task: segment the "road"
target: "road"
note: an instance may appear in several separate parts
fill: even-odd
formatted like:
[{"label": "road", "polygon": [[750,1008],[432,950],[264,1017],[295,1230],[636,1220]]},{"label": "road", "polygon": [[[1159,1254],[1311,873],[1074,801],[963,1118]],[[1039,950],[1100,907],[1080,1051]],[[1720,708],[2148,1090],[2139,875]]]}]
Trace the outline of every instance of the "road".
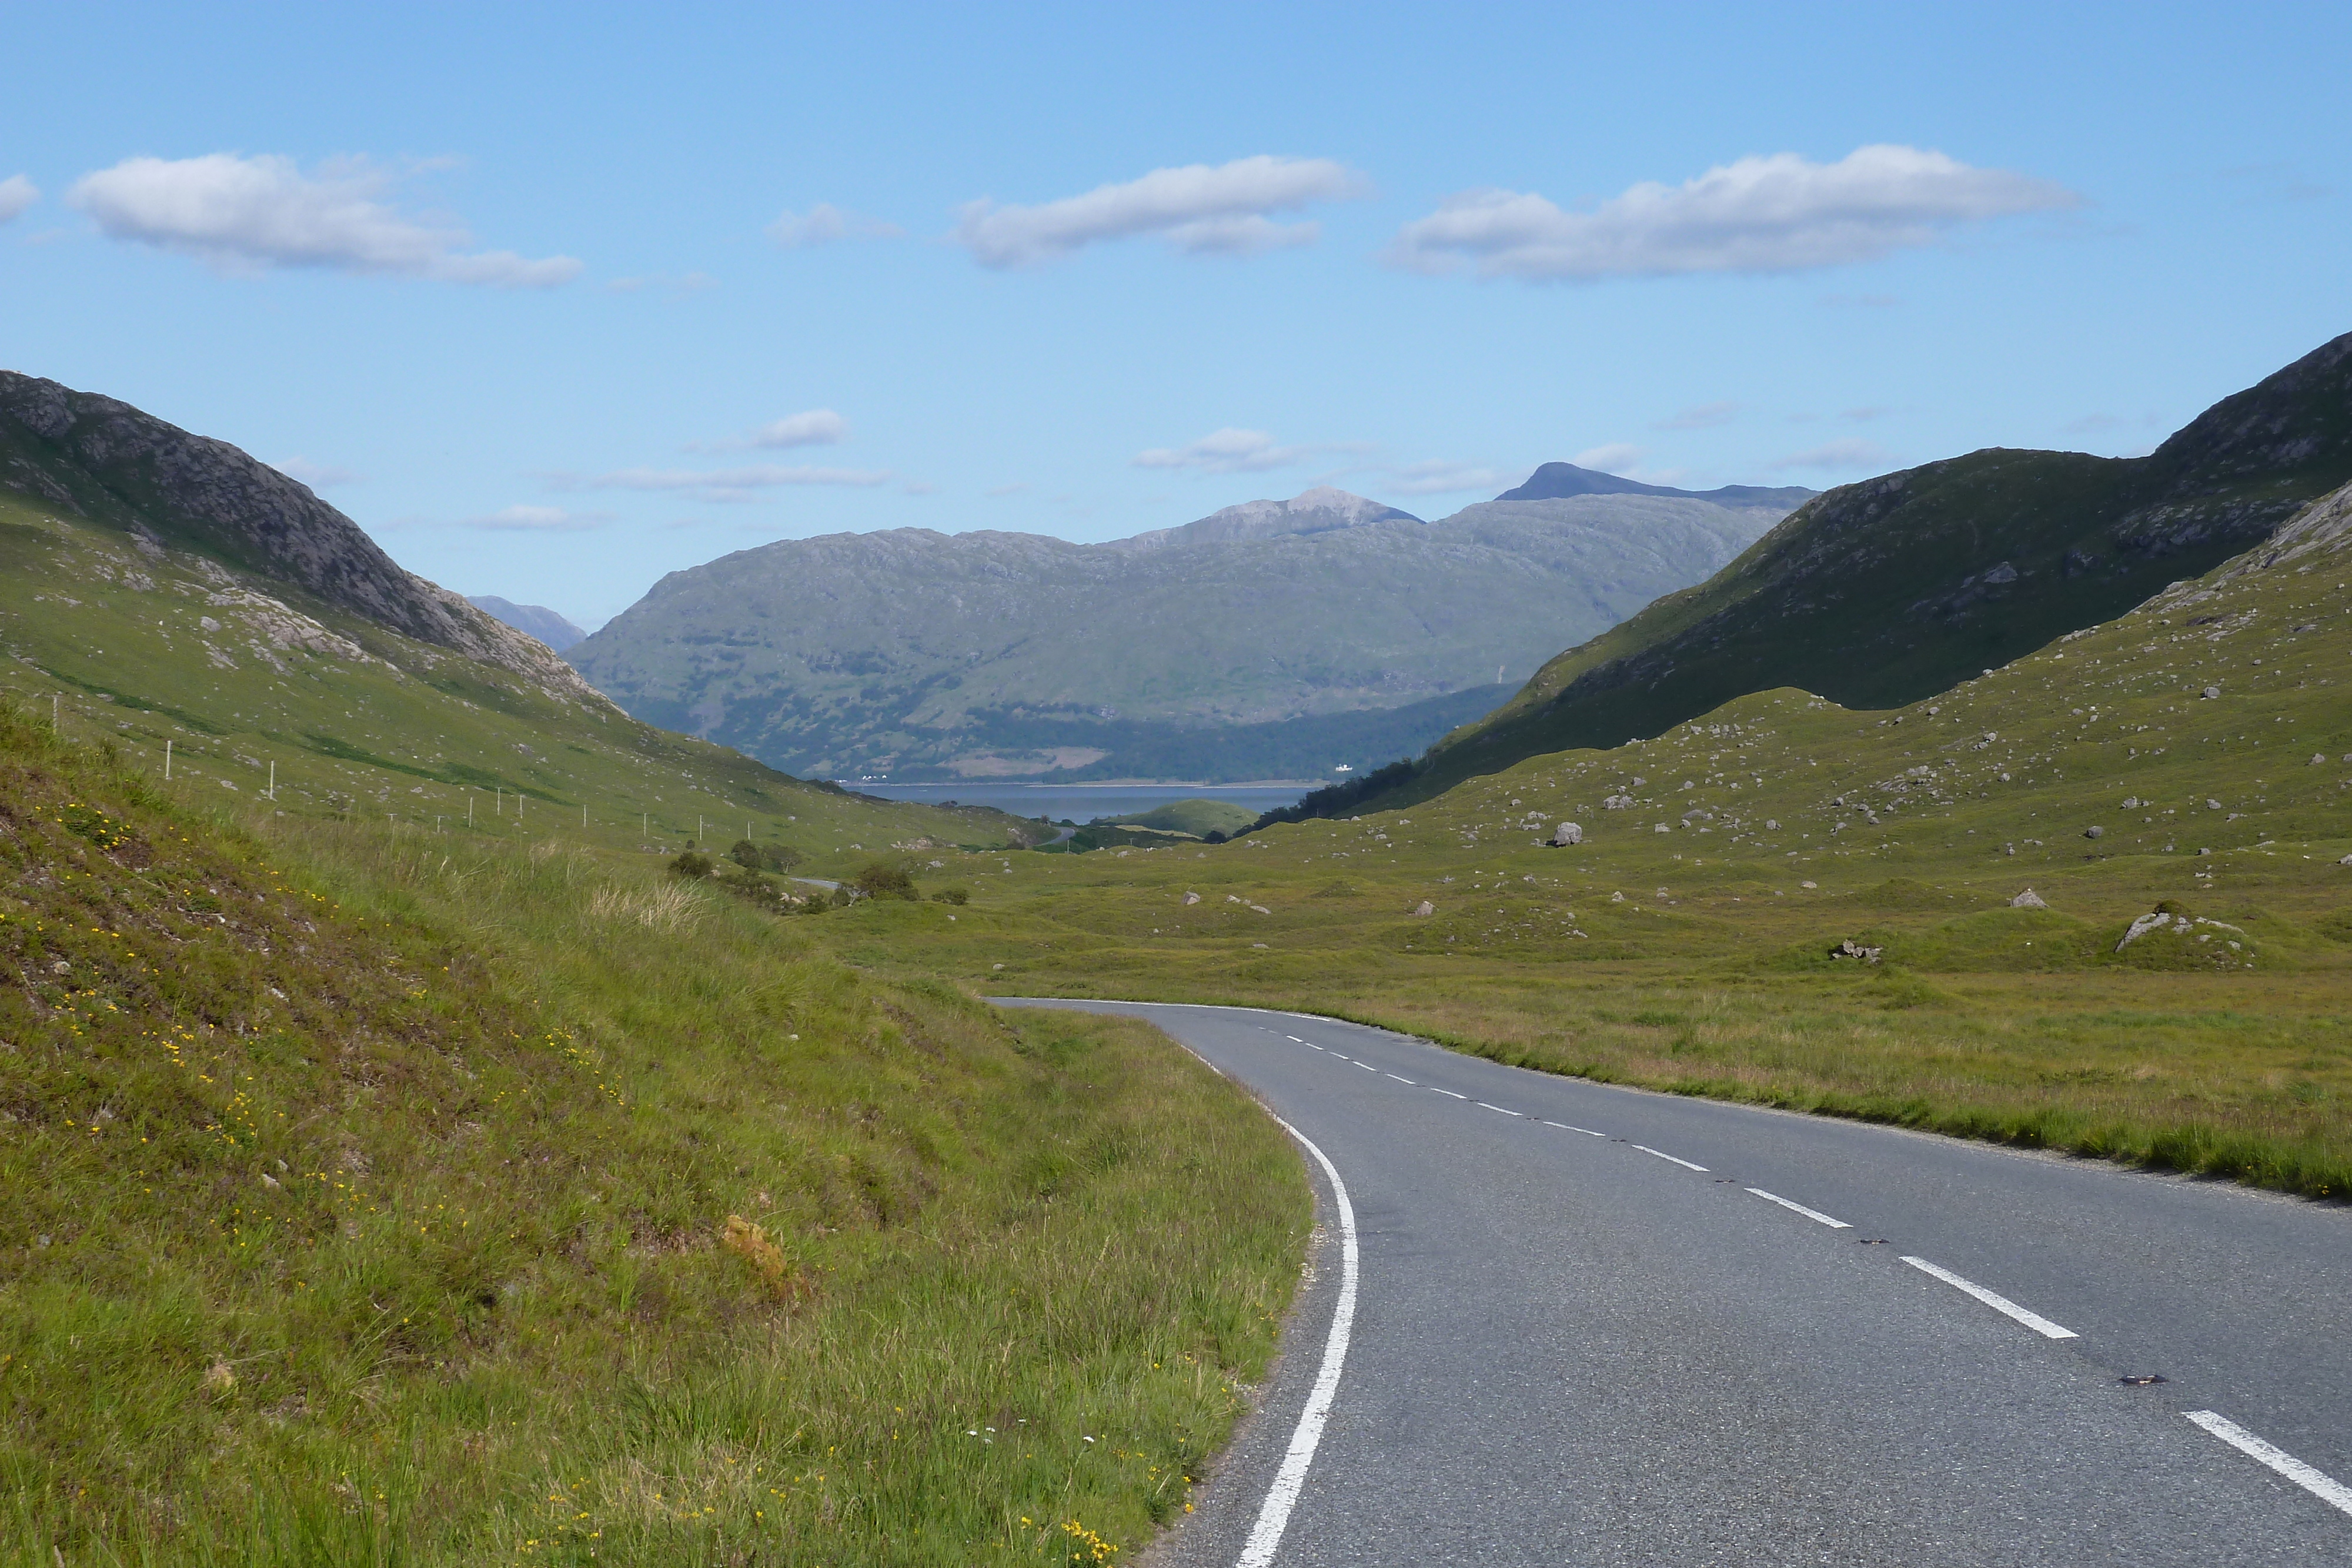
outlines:
[{"label": "road", "polygon": [[2352,1564],[2352,1210],[2055,1156],[1534,1074],[1362,1026],[1245,1009],[1003,999],[1142,1015],[1256,1094],[1309,1145],[1322,1221],[1314,1268],[1265,1398],[1181,1532],[1150,1559],[1165,1568],[1213,1564]]}]

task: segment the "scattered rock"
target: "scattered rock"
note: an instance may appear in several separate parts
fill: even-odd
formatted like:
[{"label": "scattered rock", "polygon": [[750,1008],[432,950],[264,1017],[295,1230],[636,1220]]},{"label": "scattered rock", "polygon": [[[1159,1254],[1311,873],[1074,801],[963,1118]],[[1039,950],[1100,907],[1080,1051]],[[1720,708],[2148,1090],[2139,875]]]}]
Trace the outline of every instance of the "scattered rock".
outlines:
[{"label": "scattered rock", "polygon": [[[1433,915],[1435,912],[1435,906],[1429,901],[1423,900],[1415,906],[1412,912],[1412,915],[1423,917]],[[2352,857],[2347,857],[2347,863],[2352,863]]]},{"label": "scattered rock", "polygon": [[1558,824],[1552,835],[1551,842],[1556,847],[1568,847],[1579,845],[1583,841],[1583,831],[1579,823],[1571,821],[1562,821]]},{"label": "scattered rock", "polygon": [[1863,946],[1848,938],[1828,951],[1832,959],[1857,959],[1869,964],[1880,963],[1883,953],[1883,947]]},{"label": "scattered rock", "polygon": [[2084,835],[2086,839],[2095,840],[2101,838],[2104,833],[2104,827],[2097,825],[2094,825],[2084,829]]},{"label": "scattered rock", "polygon": [[1800,884],[1801,888],[1808,890],[1817,889],[1818,883],[1812,881],[1802,881]]},{"label": "scattered rock", "polygon": [[1194,892],[1189,891],[1183,894],[1182,902],[1184,905],[1189,906],[1201,903],[1201,895]]},{"label": "scattered rock", "polygon": [[2221,688],[2217,686],[2207,686],[2202,693],[2202,696],[2207,700],[2218,699],[2221,694]]},{"label": "scattered rock", "polygon": [[2209,810],[2223,810],[2222,803],[2217,799],[2208,798],[2205,804]]},{"label": "scattered rock", "polygon": [[2017,908],[2045,909],[2049,907],[2046,902],[2030,886],[2011,900],[2011,906]]}]

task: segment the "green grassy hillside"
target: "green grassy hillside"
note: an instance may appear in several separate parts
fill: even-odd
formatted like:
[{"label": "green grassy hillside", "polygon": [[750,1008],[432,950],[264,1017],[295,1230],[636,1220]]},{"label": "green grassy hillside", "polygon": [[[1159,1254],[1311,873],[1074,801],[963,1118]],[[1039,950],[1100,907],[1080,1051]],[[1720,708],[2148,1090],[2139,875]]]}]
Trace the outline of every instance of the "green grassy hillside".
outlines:
[{"label": "green grassy hillside", "polygon": [[[862,912],[784,920],[564,831],[509,842],[279,814],[244,788],[180,800],[112,744],[55,737],[44,705],[0,716],[0,1563],[1064,1563],[1077,1530],[1130,1548],[1175,1513],[1266,1358],[1309,1220],[1297,1158],[1244,1097],[1141,1028],[1045,1014],[1007,1018],[939,982],[877,983],[830,956],[820,936]],[[952,930],[952,908],[908,904],[899,916]]]},{"label": "green grassy hillside", "polygon": [[0,694],[55,710],[68,733],[110,738],[162,778],[167,742],[174,786],[247,801],[275,787],[274,810],[496,837],[531,838],[562,829],[609,847],[676,849],[697,835],[722,843],[750,834],[800,848],[818,876],[895,846],[1017,843],[1022,826],[996,811],[898,805],[791,779],[722,747],[640,725],[581,686],[575,691],[396,633],[272,579],[230,569],[195,549],[145,544],[136,533],[0,489]]},{"label": "green grassy hillside", "polygon": [[1200,838],[1215,831],[1229,835],[1253,824],[1257,814],[1228,801],[1197,799],[1175,801],[1149,811],[1102,820],[1110,823],[1184,833]]},{"label": "green grassy hillside", "polygon": [[1782,685],[1816,692],[1851,708],[1889,708],[1917,702],[2074,631],[2120,615],[2174,580],[2196,576],[2262,540],[2298,506],[2352,478],[2352,333],[2209,410],[2146,458],[2104,459],[2078,454],[1990,450],[1843,487],[1809,502],[1706,584],[1664,597],[1632,619],[1556,657],[1495,714],[1449,735],[1415,763],[1307,801],[1304,814],[1329,816],[1402,806],[1538,754],[1655,736],[1745,694]]},{"label": "green grassy hillside", "polygon": [[[1373,1019],[1532,1066],[2156,1162],[2333,1197],[2352,1176],[2352,486],[2300,513],[2272,542],[2138,608],[1936,696],[1887,712],[1858,712],[1791,688],[1748,695],[1645,743],[1539,755],[1402,810],[1271,827],[1228,845],[1115,851],[1066,860],[977,903],[964,922],[912,942],[885,909],[845,951],[874,963],[921,962],[1023,992],[1277,1003]],[[1581,845],[1545,847],[1559,821],[1580,824]]]}]

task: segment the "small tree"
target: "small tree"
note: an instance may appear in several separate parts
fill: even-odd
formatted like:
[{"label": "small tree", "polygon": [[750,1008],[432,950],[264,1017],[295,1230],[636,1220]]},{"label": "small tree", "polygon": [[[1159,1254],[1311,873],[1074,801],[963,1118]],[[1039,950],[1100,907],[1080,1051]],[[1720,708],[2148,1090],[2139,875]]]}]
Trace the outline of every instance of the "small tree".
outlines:
[{"label": "small tree", "polygon": [[805,857],[799,850],[786,844],[771,844],[761,850],[765,869],[780,873],[789,873],[803,862]]},{"label": "small tree", "polygon": [[729,852],[729,858],[746,870],[756,871],[761,868],[762,857],[761,848],[749,838],[737,840]]},{"label": "small tree", "polygon": [[912,900],[919,896],[910,875],[901,867],[884,862],[870,862],[853,878],[856,886],[867,896],[875,898],[892,897]]},{"label": "small tree", "polygon": [[710,876],[716,871],[716,862],[707,854],[689,849],[670,862],[668,870],[681,876],[698,879]]}]

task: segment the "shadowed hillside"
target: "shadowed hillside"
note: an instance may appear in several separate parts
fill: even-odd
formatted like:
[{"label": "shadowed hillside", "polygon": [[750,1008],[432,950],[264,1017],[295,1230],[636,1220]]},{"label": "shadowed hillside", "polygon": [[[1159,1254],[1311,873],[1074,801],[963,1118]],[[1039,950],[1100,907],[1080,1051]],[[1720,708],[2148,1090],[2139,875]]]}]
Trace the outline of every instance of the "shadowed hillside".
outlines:
[{"label": "shadowed hillside", "polygon": [[1990,449],[1842,487],[1806,504],[1707,582],[1662,599],[1623,623],[1556,657],[1496,714],[1447,736],[1420,759],[1302,803],[1307,815],[1341,814],[1427,799],[1455,782],[1547,752],[1654,736],[1748,692],[1797,686],[1853,708],[1884,708],[1917,701],[2077,630],[2119,615],[2176,580],[2196,576],[2265,538],[2295,507],[2352,477],[2352,335],[2344,336],[2205,413],[2146,457],[2116,460],[2078,454]]}]

